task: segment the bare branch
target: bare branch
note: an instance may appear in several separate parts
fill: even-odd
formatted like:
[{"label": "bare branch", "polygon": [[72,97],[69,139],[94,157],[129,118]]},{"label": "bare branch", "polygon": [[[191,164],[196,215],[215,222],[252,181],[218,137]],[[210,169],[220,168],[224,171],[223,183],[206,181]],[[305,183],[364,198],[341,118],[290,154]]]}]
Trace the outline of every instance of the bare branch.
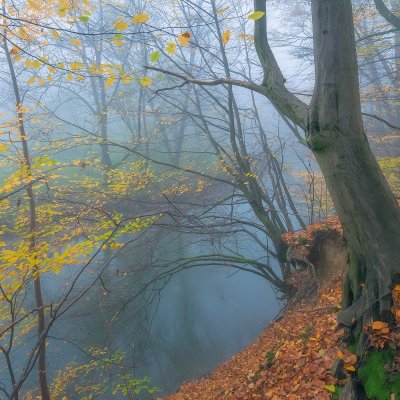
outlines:
[{"label": "bare branch", "polygon": [[266,95],[265,89],[263,85],[258,85],[254,83],[247,81],[238,80],[227,78],[220,78],[213,80],[205,80],[201,79],[193,78],[189,76],[175,72],[160,68],[151,66],[144,66],[145,69],[152,70],[166,74],[183,80],[188,83],[196,84],[202,86],[216,86],[226,84],[241,87],[257,92],[261,94]]},{"label": "bare branch", "polygon": [[[265,15],[260,19],[255,22],[255,47],[264,72],[264,78],[263,82],[264,94],[279,112],[304,129],[306,129],[309,109],[308,105],[298,98],[285,87],[285,80],[268,42],[266,17]],[[266,0],[254,0],[255,11],[261,11],[266,13]]]},{"label": "bare branch", "polygon": [[392,25],[398,30],[400,30],[400,18],[391,11],[388,9],[383,0],[374,0],[375,5],[378,11],[384,19]]},{"label": "bare branch", "polygon": [[394,129],[398,131],[400,131],[400,126],[397,126],[392,124],[386,120],[376,115],[371,114],[363,112],[362,115],[367,116],[371,118],[375,119],[383,123],[389,127]]},{"label": "bare branch", "polygon": [[[21,317],[10,324],[2,330],[0,332],[0,338],[1,338],[10,330],[15,326],[34,313],[38,311],[36,308],[25,314]],[[44,306],[41,308],[50,307],[48,306]]]}]

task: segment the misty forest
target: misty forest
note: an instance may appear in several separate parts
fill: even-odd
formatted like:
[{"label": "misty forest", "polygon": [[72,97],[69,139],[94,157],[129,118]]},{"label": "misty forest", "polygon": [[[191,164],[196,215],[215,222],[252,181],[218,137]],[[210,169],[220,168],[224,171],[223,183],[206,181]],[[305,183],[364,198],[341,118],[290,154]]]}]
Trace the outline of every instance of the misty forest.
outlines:
[{"label": "misty forest", "polygon": [[0,400],[219,400],[249,399],[293,400],[400,400],[400,0],[1,0],[0,19]]}]

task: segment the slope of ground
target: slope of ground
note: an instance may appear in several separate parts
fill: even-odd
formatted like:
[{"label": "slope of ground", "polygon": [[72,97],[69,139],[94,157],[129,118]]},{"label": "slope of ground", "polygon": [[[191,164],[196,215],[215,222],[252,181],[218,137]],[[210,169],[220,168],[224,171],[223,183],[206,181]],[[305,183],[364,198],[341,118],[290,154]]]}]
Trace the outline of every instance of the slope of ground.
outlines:
[{"label": "slope of ground", "polygon": [[338,352],[337,343],[341,333],[337,331],[336,313],[340,304],[342,279],[338,277],[322,290],[316,299],[312,303],[304,302],[289,308],[281,318],[274,322],[261,334],[259,338],[244,350],[231,358],[228,362],[220,366],[208,376],[201,379],[183,384],[178,392],[165,398],[166,400],[264,399],[283,399],[322,400],[331,399],[335,381],[331,373]]},{"label": "slope of ground", "polygon": [[[331,279],[320,284],[316,296],[302,300],[296,299],[289,303],[284,314],[276,319],[253,343],[204,378],[183,384],[177,393],[167,396],[164,400],[270,399],[275,400],[287,399],[318,400],[330,399],[334,396],[336,379],[332,375],[332,368],[338,356],[338,342],[342,333],[338,331],[336,315],[341,303],[341,286],[343,279],[343,267],[335,273],[330,269]],[[321,234],[330,241],[341,231],[336,219],[324,225],[313,226],[298,234],[289,236],[286,240],[292,244],[292,255],[315,268],[309,261],[309,248],[317,247],[321,255],[326,253],[321,251],[320,242]],[[294,274],[294,285],[307,288],[313,287],[309,284],[316,272],[309,269]],[[318,264],[322,260],[316,260]]]}]

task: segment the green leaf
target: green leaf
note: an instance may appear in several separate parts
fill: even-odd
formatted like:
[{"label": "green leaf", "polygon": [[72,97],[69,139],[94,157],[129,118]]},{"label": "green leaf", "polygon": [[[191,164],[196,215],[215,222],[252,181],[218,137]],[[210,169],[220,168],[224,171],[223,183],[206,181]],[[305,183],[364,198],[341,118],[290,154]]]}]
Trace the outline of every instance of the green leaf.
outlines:
[{"label": "green leaf", "polygon": [[262,18],[265,14],[265,12],[261,11],[256,11],[252,13],[248,16],[248,19],[253,20],[258,20]]},{"label": "green leaf", "polygon": [[158,51],[153,52],[150,56],[150,61],[154,63],[154,62],[158,61],[158,60],[160,56],[160,52]]},{"label": "green leaf", "polygon": [[79,21],[84,22],[82,23],[87,23],[89,21],[89,17],[87,16],[79,16]]}]

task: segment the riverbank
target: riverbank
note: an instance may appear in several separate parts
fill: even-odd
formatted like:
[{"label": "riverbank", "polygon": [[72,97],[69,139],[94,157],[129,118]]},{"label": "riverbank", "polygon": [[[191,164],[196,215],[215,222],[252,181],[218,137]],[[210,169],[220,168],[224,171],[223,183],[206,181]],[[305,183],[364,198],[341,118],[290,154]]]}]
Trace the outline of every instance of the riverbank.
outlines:
[{"label": "riverbank", "polygon": [[341,287],[342,279],[339,275],[331,283],[321,290],[317,297],[312,302],[304,301],[287,309],[283,316],[274,321],[252,344],[202,379],[183,384],[177,393],[164,398],[164,400],[176,400],[257,399],[322,400],[331,398],[335,380],[332,376],[331,371],[337,356],[337,343],[341,333],[337,331],[337,321],[336,316],[341,300]]},{"label": "riverbank", "polygon": [[[340,308],[343,277],[343,269],[337,269],[335,273],[329,268],[331,275],[328,281],[320,282],[314,294],[292,300],[282,315],[277,317],[253,343],[205,377],[183,384],[176,393],[163,398],[165,400],[224,400],[245,399],[300,400],[331,399],[335,391],[336,380],[332,375],[332,367],[337,359],[338,351],[338,342],[342,332],[337,329],[337,312]],[[315,272],[309,269],[293,274],[294,284],[300,288],[309,287],[309,282]],[[307,240],[307,246],[311,246],[312,233]],[[303,245],[306,243],[302,238]]]}]

